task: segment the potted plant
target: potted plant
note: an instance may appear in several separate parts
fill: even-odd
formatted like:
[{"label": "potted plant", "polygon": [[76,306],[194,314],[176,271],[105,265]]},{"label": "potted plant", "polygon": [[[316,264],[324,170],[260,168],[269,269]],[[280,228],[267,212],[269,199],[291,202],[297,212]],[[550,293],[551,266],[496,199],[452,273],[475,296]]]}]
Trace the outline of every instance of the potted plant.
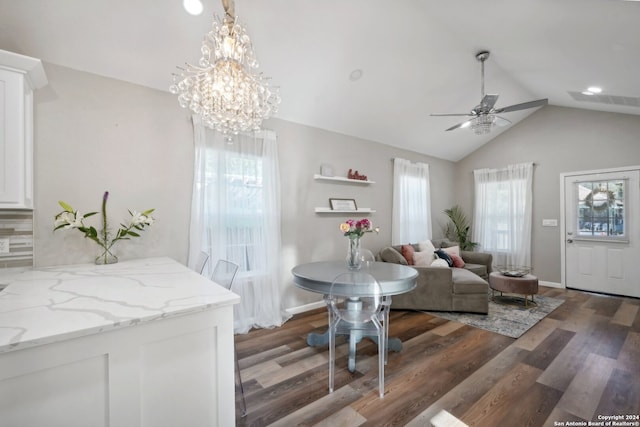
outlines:
[{"label": "potted plant", "polygon": [[473,251],[478,244],[477,242],[472,242],[469,235],[470,229],[467,218],[461,208],[457,204],[451,208],[443,210],[450,221],[447,225],[445,231],[445,235],[448,239],[453,240],[458,242],[461,250],[466,250]]}]

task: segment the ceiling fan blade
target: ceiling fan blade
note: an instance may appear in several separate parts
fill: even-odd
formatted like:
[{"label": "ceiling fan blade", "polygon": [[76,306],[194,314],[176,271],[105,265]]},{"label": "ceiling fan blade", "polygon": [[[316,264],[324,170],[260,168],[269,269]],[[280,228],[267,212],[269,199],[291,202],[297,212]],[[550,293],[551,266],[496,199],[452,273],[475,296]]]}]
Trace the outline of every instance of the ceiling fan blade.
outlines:
[{"label": "ceiling fan blade", "polygon": [[513,105],[505,107],[500,108],[496,108],[494,111],[495,113],[499,113],[516,111],[543,106],[548,105],[548,99],[544,98],[546,99],[541,99]]},{"label": "ceiling fan blade", "polygon": [[464,128],[468,127],[471,123],[473,119],[471,119],[453,126],[445,130],[445,131],[449,131],[454,130],[460,128]]},{"label": "ceiling fan blade", "polygon": [[494,123],[497,126],[502,127],[507,126],[512,123],[512,122],[507,119],[504,118],[499,116],[495,116]]},{"label": "ceiling fan blade", "polygon": [[430,114],[430,116],[474,116],[474,114],[470,113],[453,113],[449,114],[445,113],[446,114]]},{"label": "ceiling fan blade", "polygon": [[481,107],[481,111],[485,111],[487,112],[491,110],[494,106],[498,99],[499,95],[495,94],[485,94],[481,101],[480,105]]}]

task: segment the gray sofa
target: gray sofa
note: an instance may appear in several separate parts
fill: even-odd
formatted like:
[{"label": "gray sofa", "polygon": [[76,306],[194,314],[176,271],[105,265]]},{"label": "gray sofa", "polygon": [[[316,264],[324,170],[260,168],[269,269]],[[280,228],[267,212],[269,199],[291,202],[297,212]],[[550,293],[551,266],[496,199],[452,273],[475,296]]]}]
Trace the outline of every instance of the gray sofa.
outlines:
[{"label": "gray sofa", "polygon": [[[408,293],[393,296],[391,309],[403,309],[437,311],[449,311],[483,313],[488,313],[488,277],[491,272],[492,255],[487,253],[464,251],[459,252],[466,265],[462,268],[434,267],[421,267],[413,266],[419,273],[416,289]],[[385,262],[394,262],[400,264],[408,265],[407,260],[402,256],[401,245],[384,247],[379,253],[378,260]],[[457,243],[442,239],[443,240],[431,240],[436,248],[455,246]],[[414,249],[418,252],[418,244],[413,244]]]}]

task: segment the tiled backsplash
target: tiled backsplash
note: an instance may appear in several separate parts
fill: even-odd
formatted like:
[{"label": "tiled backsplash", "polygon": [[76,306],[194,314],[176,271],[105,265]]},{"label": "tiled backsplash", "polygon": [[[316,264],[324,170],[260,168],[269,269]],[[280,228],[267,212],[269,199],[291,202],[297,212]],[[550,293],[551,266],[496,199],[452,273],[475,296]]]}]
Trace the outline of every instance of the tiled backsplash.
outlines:
[{"label": "tiled backsplash", "polygon": [[20,267],[33,267],[33,212],[25,210],[0,210],[0,249],[5,248],[8,240],[8,254],[6,251],[0,251],[0,269]]}]

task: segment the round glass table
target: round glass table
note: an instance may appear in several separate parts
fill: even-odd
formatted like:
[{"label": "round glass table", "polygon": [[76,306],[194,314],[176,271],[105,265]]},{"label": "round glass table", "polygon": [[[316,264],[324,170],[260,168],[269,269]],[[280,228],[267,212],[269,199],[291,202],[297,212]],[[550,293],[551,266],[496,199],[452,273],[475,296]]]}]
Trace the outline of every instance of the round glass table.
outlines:
[{"label": "round glass table", "polygon": [[[295,285],[301,289],[325,295],[329,294],[332,283],[337,276],[350,271],[344,261],[330,261],[326,262],[316,262],[297,265],[291,270]],[[414,268],[393,263],[377,262],[370,262],[362,266],[360,271],[371,274],[379,283],[384,296],[390,299],[394,295],[405,293],[415,289],[418,272]],[[307,344],[313,346],[328,345],[329,337],[328,331],[322,334],[309,333],[307,337]],[[352,373],[355,369],[355,348],[356,340],[350,340],[349,369]],[[397,352],[402,349],[402,341],[397,338],[388,338],[387,348]],[[389,302],[386,309],[385,319],[388,319]]]}]

